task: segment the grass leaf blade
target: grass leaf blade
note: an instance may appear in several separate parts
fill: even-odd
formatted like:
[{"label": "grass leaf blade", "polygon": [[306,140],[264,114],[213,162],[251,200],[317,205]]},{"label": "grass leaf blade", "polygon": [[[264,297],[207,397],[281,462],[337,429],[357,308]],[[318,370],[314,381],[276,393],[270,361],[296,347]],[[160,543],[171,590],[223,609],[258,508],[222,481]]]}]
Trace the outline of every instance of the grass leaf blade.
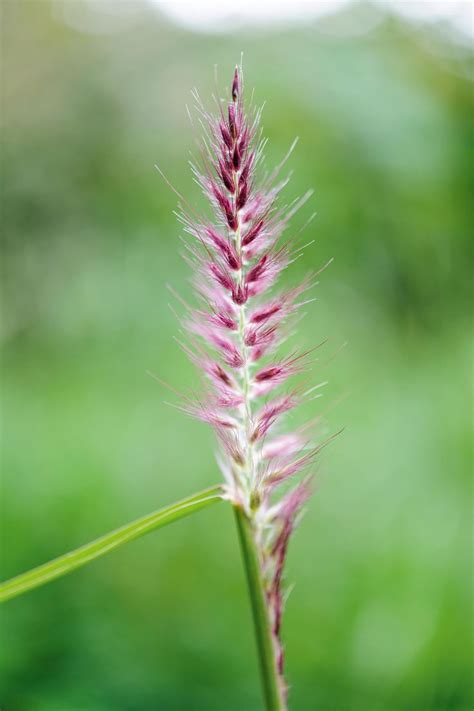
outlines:
[{"label": "grass leaf blade", "polygon": [[161,509],[141,517],[74,550],[0,584],[0,602],[4,602],[66,574],[114,550],[122,545],[158,528],[165,526],[210,505],[222,500],[222,487],[218,485],[209,488]]}]

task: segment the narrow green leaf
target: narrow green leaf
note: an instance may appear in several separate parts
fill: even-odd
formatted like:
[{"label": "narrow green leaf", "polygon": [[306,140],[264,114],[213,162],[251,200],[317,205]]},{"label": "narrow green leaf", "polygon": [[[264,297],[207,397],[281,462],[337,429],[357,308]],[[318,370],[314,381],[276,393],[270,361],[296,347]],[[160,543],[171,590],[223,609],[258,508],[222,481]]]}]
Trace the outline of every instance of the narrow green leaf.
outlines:
[{"label": "narrow green leaf", "polygon": [[10,599],[49,582],[78,568],[110,552],[122,545],[151,531],[169,524],[201,509],[222,500],[222,487],[218,485],[195,494],[171,505],[135,520],[77,549],[0,584],[0,602],[4,602]]}]

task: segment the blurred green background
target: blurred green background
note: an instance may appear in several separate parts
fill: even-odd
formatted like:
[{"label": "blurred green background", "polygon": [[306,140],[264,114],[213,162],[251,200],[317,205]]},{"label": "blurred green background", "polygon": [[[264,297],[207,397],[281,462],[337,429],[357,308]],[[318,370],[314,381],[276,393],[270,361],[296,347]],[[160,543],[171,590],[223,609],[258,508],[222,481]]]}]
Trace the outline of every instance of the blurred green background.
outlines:
[{"label": "blurred green background", "polygon": [[[230,33],[195,32],[174,25],[152,5],[5,0],[2,4],[3,174],[3,233],[2,476],[3,578],[10,577],[151,510],[219,480],[211,432],[163,403],[169,397],[145,372],[150,369],[180,389],[193,385],[197,376],[173,339],[178,331],[166,282],[190,299],[189,271],[180,256],[179,227],[172,213],[177,201],[153,168],[156,161],[193,204],[203,204],[186,162],[195,145],[185,108],[193,85],[207,98],[214,89],[214,63],[223,89],[243,50],[247,85],[264,108],[268,166],[279,160],[296,134],[301,140],[290,162],[294,173],[288,200],[313,186],[317,194],[295,223],[298,227],[315,208],[319,215],[305,235],[317,241],[283,277],[288,285],[334,256],[299,332],[306,346],[329,337],[328,355],[349,342],[334,360],[318,364],[313,377],[331,381],[323,396],[293,420],[328,409],[326,430],[347,429],[320,459],[318,491],[290,548],[286,580],[297,583],[288,602],[283,630],[293,711],[467,711],[474,706],[470,677],[472,658],[470,429],[470,240],[473,214],[468,199],[472,178],[472,86],[469,79],[470,51],[435,27],[415,26],[366,4],[343,9],[337,17],[277,26],[237,27]],[[3,711],[257,711],[262,708],[250,613],[231,512],[223,504],[132,544],[70,576],[7,604],[2,617],[1,697]]]}]

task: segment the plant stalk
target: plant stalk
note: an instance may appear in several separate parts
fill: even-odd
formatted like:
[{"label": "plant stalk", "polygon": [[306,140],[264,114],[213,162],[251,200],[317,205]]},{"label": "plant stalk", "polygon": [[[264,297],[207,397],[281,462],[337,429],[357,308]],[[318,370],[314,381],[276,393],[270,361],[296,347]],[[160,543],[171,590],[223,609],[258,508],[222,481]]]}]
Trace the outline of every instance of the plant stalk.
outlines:
[{"label": "plant stalk", "polygon": [[253,534],[251,521],[240,506],[234,505],[234,509],[244,565],[246,574],[251,604],[256,638],[262,683],[266,707],[266,711],[286,711],[286,703],[284,699],[276,664],[275,654],[270,622],[261,573],[258,551]]},{"label": "plant stalk", "polygon": [[4,602],[10,599],[49,582],[78,568],[100,557],[122,545],[151,531],[169,524],[201,509],[222,500],[222,487],[218,485],[202,491],[164,508],[144,516],[109,533],[81,547],[9,580],[0,585],[0,602]]}]

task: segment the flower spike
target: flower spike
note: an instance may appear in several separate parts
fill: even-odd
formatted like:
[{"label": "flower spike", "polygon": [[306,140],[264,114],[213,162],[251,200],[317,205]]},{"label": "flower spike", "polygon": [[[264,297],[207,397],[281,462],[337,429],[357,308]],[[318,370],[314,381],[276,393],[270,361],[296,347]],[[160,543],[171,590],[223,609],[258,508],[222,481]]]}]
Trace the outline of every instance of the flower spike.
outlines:
[{"label": "flower spike", "polygon": [[[277,351],[284,339],[286,323],[307,301],[301,297],[315,282],[311,274],[290,290],[272,294],[270,290],[301,248],[290,240],[281,245],[280,239],[290,219],[309,197],[309,192],[282,208],[276,202],[289,179],[277,178],[296,141],[282,163],[262,181],[258,179],[264,145],[259,132],[260,110],[245,107],[241,67],[236,67],[232,79],[229,98],[222,104],[217,118],[209,114],[195,91],[196,107],[206,134],[201,147],[202,156],[201,167],[191,164],[194,174],[208,200],[213,216],[211,220],[197,216],[192,209],[183,210],[180,218],[187,234],[187,258],[194,271],[193,280],[200,302],[198,307],[188,307],[183,325],[190,334],[190,344],[182,346],[204,377],[205,393],[197,398],[185,398],[181,408],[214,427],[220,447],[219,462],[225,477],[226,496],[243,512],[249,524],[257,556],[268,618],[274,667],[277,675],[278,710],[286,708],[287,685],[284,679],[284,656],[280,635],[283,606],[283,571],[289,540],[312,489],[308,477],[292,485],[299,474],[312,466],[321,447],[311,443],[306,427],[290,433],[281,431],[282,421],[313,389],[301,388],[266,397],[293,376],[308,369],[308,352],[278,356]],[[277,497],[282,487],[287,491]]]}]

